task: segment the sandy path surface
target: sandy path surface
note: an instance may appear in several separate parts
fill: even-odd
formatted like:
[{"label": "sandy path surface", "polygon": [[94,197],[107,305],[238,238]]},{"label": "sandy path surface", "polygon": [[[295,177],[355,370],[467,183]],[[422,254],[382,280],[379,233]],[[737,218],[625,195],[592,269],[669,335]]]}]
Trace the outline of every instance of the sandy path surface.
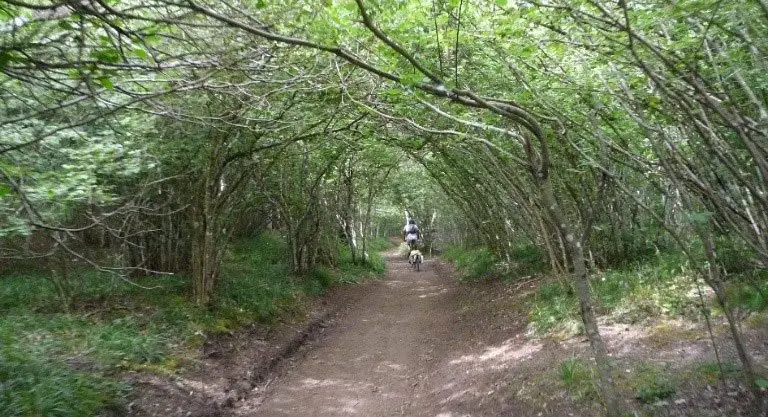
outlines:
[{"label": "sandy path surface", "polygon": [[430,392],[439,391],[440,387],[431,386],[429,377],[435,365],[445,360],[452,342],[457,291],[455,280],[441,277],[428,259],[419,272],[412,270],[406,260],[391,254],[388,258],[388,271],[385,279],[373,284],[368,295],[355,303],[321,339],[314,342],[303,355],[296,358],[280,378],[273,385],[260,406],[248,414],[262,416],[347,416],[458,415],[439,411],[440,405],[428,402]]}]

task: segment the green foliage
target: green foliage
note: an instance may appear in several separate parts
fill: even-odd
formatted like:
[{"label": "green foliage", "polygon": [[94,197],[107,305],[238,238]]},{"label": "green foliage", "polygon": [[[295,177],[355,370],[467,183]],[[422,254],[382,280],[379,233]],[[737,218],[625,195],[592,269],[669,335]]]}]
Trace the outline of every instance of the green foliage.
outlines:
[{"label": "green foliage", "polygon": [[484,278],[488,276],[494,272],[494,267],[499,260],[486,248],[482,247],[467,249],[456,246],[450,246],[442,253],[442,258],[452,261],[459,272],[458,280],[472,280]]},{"label": "green foliage", "polygon": [[635,368],[631,378],[631,384],[635,390],[635,397],[640,401],[644,403],[649,403],[670,397],[676,393],[674,384],[660,367],[652,364],[641,364]]},{"label": "green foliage", "polygon": [[336,280],[340,283],[358,283],[365,279],[376,278],[382,276],[385,270],[385,261],[380,255],[371,255],[371,259],[365,263],[357,265],[350,263],[341,264],[336,272],[337,275]]},{"label": "green foliage", "polygon": [[357,264],[352,262],[351,255],[348,246],[344,245],[340,246],[340,263],[338,267],[332,274],[334,275],[333,282],[344,283],[358,283],[364,279],[377,277],[382,275],[385,270],[386,262],[379,251],[390,248],[391,244],[385,239],[378,239],[369,243],[368,255],[368,259]]},{"label": "green foliage", "polygon": [[593,401],[598,399],[596,372],[594,367],[579,358],[571,358],[560,363],[559,372],[559,376],[565,387],[570,393],[573,399],[577,401]]},{"label": "green foliage", "polygon": [[53,286],[42,271],[18,267],[10,268],[7,275],[0,277],[3,284],[0,290],[0,415],[21,415],[92,416],[98,409],[117,405],[126,393],[125,388],[111,379],[117,370],[142,368],[171,369],[178,364],[177,355],[201,341],[201,335],[235,330],[238,326],[253,322],[274,322],[278,317],[298,313],[302,297],[321,294],[330,286],[339,282],[356,282],[366,276],[374,276],[383,272],[383,259],[377,254],[366,265],[352,265],[347,254],[338,270],[318,268],[308,277],[290,277],[286,254],[288,249],[283,239],[276,233],[265,233],[256,238],[238,241],[229,251],[214,305],[209,310],[196,307],[190,298],[189,278],[183,276],[165,275],[138,279],[139,284],[153,288],[147,290],[112,276],[84,269],[73,272],[78,282],[73,313],[66,313],[57,299]]},{"label": "green foliage", "polygon": [[578,312],[578,302],[568,285],[563,282],[557,281],[543,283],[536,294],[529,311],[529,325],[535,334],[543,334],[556,329],[564,331],[567,335],[580,332],[580,324],[576,319]]},{"label": "green foliage", "polygon": [[232,320],[230,326],[236,326],[242,322],[253,321],[253,320],[270,322],[293,307],[297,294],[297,290],[292,280],[288,279],[290,268],[288,261],[288,249],[281,237],[274,233],[264,233],[254,239],[240,241],[233,244],[227,260],[225,261],[221,281],[216,298],[216,309]]},{"label": "green foliage", "polygon": [[[675,317],[684,316],[691,319],[698,319],[700,315],[695,288],[684,268],[684,261],[679,254],[672,253],[658,256],[649,262],[629,264],[619,269],[604,271],[593,276],[591,288],[603,314],[609,315],[615,320],[621,322],[640,322],[655,317]],[[568,284],[563,281],[552,281],[541,284],[531,305],[529,314],[531,329],[539,335],[554,330],[561,331],[566,335],[580,332],[581,328],[578,318],[578,300]]]},{"label": "green foliage", "polygon": [[684,316],[694,319],[698,318],[697,302],[695,290],[692,280],[685,268],[685,260],[680,253],[671,253],[661,254],[647,261],[630,264],[618,269],[606,271],[595,275],[592,286],[598,301],[605,312],[613,314],[617,320],[627,322],[637,322],[648,318],[662,315],[670,317]]},{"label": "green foliage", "polygon": [[56,293],[52,281],[48,280],[44,272],[35,270],[31,268],[13,268],[18,270],[8,271],[2,278],[2,285],[0,285],[0,312],[7,314],[13,312],[36,311],[49,308],[53,302],[53,308],[59,307],[55,300]]},{"label": "green foliage", "polygon": [[719,380],[736,380],[742,377],[741,366],[733,362],[723,362],[720,367],[716,361],[709,361],[697,365],[694,370],[694,373],[698,380],[703,380],[710,384],[714,384]]},{"label": "green foliage", "polygon": [[369,252],[372,253],[378,253],[386,250],[392,248],[392,244],[385,238],[381,237],[372,239],[367,243]]},{"label": "green foliage", "polygon": [[146,324],[142,325],[135,317],[127,316],[114,319],[105,323],[94,326],[89,326],[89,330],[85,334],[85,349],[93,351],[98,362],[106,366],[157,364],[161,363],[168,357],[171,335]]},{"label": "green foliage", "polygon": [[[254,218],[249,230],[261,230],[267,221],[289,231],[293,254],[275,237],[234,244],[222,270],[194,283],[220,281],[209,311],[192,307],[187,277],[154,277],[138,280],[159,290],[147,291],[76,266],[71,269],[74,312],[91,314],[85,322],[65,313],[45,272],[24,271],[4,279],[0,311],[19,320],[1,325],[30,336],[40,329],[50,351],[92,351],[102,367],[161,363],[170,354],[162,347],[200,332],[226,331],[251,320],[269,321],[291,312],[305,295],[383,272],[383,261],[375,255],[356,266],[344,250],[336,251],[337,216],[373,212],[377,229],[398,233],[402,207],[412,211],[421,222],[437,217],[436,243],[459,242],[473,249],[449,249],[445,256],[456,263],[462,279],[533,274],[547,269],[545,251],[513,246],[531,242],[558,252],[558,239],[541,197],[542,185],[550,186],[567,223],[576,232],[592,226],[588,257],[601,269],[590,281],[601,312],[632,323],[657,315],[697,317],[694,287],[682,256],[667,253],[666,230],[675,231],[702,265],[701,246],[691,236],[716,231],[719,261],[728,273],[728,301],[748,311],[764,311],[768,278],[753,261],[766,262],[753,249],[764,245],[766,201],[754,191],[764,189],[765,147],[754,146],[756,131],[733,122],[763,117],[765,21],[761,2],[718,2],[714,0],[645,3],[587,2],[415,2],[383,0],[367,6],[372,21],[399,49],[362,24],[356,2],[248,2],[233,10],[209,1],[203,9],[181,2],[175,8],[108,0],[109,8],[90,14],[38,10],[40,1],[0,6],[0,41],[0,123],[0,254],[14,256],[30,251],[24,239],[110,215],[108,224],[142,243],[113,237],[106,247],[189,253],[193,224],[211,226],[201,234],[213,237],[213,268],[216,272],[231,232]],[[546,283],[532,302],[531,321],[537,331],[578,331],[577,302],[566,283]],[[255,19],[296,48],[269,42],[253,50],[254,33],[241,30]],[[185,218],[171,227],[154,220],[170,212]],[[121,263],[134,261],[120,249],[111,254]],[[53,249],[50,236],[43,236],[40,254]],[[346,57],[350,65],[333,66],[333,59]],[[155,241],[145,230],[168,233]],[[315,266],[315,253],[331,266]],[[508,100],[514,100],[514,117],[507,110]],[[636,41],[626,49],[628,31]],[[429,103],[447,113],[439,117]],[[439,102],[447,96],[455,105]]]},{"label": "green foliage", "polygon": [[30,336],[12,332],[3,322],[0,326],[0,416],[43,416],[86,417],[96,415],[99,410],[110,407],[118,407],[126,388],[98,373],[73,370],[71,365],[59,360],[52,359],[41,349],[30,349],[30,345],[22,338]]},{"label": "green foliage", "polygon": [[762,312],[768,309],[768,300],[766,297],[768,294],[768,282],[764,279],[757,280],[757,279],[746,281],[742,279],[735,279],[726,286],[727,301],[731,307],[738,307],[750,312]]},{"label": "green foliage", "polygon": [[504,268],[504,275],[511,279],[545,273],[548,272],[550,267],[546,253],[539,247],[532,245],[517,245],[509,253],[510,261],[502,264]]}]

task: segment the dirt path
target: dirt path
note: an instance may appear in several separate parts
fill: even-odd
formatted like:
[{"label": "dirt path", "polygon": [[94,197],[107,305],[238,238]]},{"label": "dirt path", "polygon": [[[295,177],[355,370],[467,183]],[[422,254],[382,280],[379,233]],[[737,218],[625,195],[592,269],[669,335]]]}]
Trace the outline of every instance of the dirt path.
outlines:
[{"label": "dirt path", "polygon": [[[588,378],[569,391],[563,384],[560,365],[575,358],[589,360],[588,342],[582,337],[537,337],[527,331],[530,299],[540,284],[539,279],[529,278],[506,282],[491,278],[470,283],[458,283],[450,266],[428,259],[420,272],[411,270],[406,260],[389,253],[386,279],[357,286],[342,287],[318,302],[320,307],[303,322],[281,325],[274,337],[263,333],[258,326],[230,337],[219,338],[204,345],[200,370],[168,379],[145,375],[128,414],[133,417],[354,416],[482,417],[501,416],[528,417],[601,417],[605,415]],[[720,385],[693,377],[678,382],[674,397],[642,405],[633,400],[639,381],[635,370],[650,364],[668,370],[667,380],[694,372],[698,363],[712,359],[710,345],[701,327],[689,337],[654,331],[653,325],[606,323],[600,327],[616,363],[618,385],[631,408],[641,411],[640,415],[672,417],[713,416],[747,416],[739,400],[742,392],[731,379],[721,391]],[[764,329],[748,333],[755,359],[765,364],[764,350],[766,337]],[[735,355],[724,347],[720,353],[727,361],[734,362]]]},{"label": "dirt path", "polygon": [[434,406],[423,401],[434,365],[443,360],[452,343],[457,290],[455,280],[441,277],[434,266],[434,261],[426,261],[420,272],[412,270],[405,260],[391,253],[388,257],[388,273],[384,280],[372,284],[368,295],[354,304],[324,336],[305,349],[305,353],[294,360],[261,400],[261,406],[246,412],[245,415],[274,416],[371,416],[428,415]]}]

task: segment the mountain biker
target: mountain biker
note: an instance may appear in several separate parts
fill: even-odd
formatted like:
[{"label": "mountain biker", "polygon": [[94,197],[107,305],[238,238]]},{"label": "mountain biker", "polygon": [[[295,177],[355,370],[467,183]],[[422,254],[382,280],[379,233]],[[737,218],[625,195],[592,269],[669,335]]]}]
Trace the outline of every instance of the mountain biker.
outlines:
[{"label": "mountain biker", "polygon": [[416,249],[417,242],[420,238],[420,232],[418,227],[415,223],[415,219],[410,219],[407,225],[403,228],[404,239],[407,244],[411,250]]}]

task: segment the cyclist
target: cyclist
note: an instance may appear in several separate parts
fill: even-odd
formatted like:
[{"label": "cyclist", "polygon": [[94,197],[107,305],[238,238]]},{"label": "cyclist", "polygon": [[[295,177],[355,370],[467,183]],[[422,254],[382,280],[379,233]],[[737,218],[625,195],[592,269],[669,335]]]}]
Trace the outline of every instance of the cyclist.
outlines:
[{"label": "cyclist", "polygon": [[410,250],[414,250],[417,246],[417,242],[420,238],[420,232],[418,227],[416,224],[414,219],[410,219],[405,227],[404,226],[403,233],[405,242],[408,244]]}]

